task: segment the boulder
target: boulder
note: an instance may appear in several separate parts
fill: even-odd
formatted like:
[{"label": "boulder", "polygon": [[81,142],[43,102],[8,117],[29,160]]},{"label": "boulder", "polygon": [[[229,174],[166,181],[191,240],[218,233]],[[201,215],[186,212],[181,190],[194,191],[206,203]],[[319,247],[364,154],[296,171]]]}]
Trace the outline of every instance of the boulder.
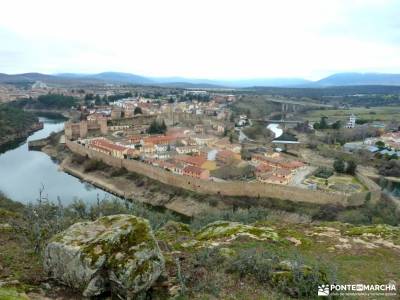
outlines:
[{"label": "boulder", "polygon": [[83,296],[88,297],[99,295],[110,290],[114,294],[123,299],[137,299],[144,295],[164,270],[164,260],[147,220],[130,215],[114,215],[100,218],[93,222],[86,222],[76,223],[63,232],[58,234],[50,241],[45,250],[44,257],[44,267],[49,276],[63,284],[82,291]]}]

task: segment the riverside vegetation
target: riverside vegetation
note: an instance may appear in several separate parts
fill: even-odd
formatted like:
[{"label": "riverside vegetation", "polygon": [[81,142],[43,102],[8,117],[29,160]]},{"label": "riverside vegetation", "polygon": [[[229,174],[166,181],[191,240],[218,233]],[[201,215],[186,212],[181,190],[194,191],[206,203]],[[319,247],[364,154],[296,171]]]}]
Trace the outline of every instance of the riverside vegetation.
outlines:
[{"label": "riverside vegetation", "polygon": [[11,142],[25,138],[33,131],[36,129],[35,125],[38,126],[38,119],[33,113],[26,112],[21,109],[12,106],[8,104],[0,104],[0,146]]},{"label": "riverside vegetation", "polygon": [[[186,220],[175,214],[146,209],[143,205],[130,203],[116,199],[103,199],[91,205],[79,200],[65,207],[60,203],[53,203],[43,197],[43,189],[37,201],[26,206],[12,201],[3,196],[0,197],[0,299],[35,299],[46,296],[51,299],[82,299],[81,290],[60,285],[49,277],[49,263],[43,268],[43,259],[53,258],[52,266],[63,263],[46,253],[54,243],[77,240],[84,231],[89,230],[86,241],[92,240],[90,236],[91,229],[102,221],[106,226],[112,226],[116,220],[134,215],[141,220],[147,219],[153,235],[163,258],[163,265],[161,274],[142,295],[155,299],[266,299],[315,298],[318,283],[347,282],[385,283],[390,279],[400,283],[400,228],[390,225],[370,223],[383,221],[376,216],[369,220],[356,218],[358,225],[340,222],[324,221],[333,219],[328,212],[335,211],[331,208],[319,211],[312,216],[303,213],[257,208],[229,210],[202,215]],[[129,245],[134,246],[139,237],[146,231],[136,232],[121,249],[103,246],[113,258],[128,255]],[[105,287],[102,297],[124,293],[127,289],[121,288],[116,291]],[[113,270],[119,274],[122,269],[110,261],[103,266],[105,271]],[[97,247],[89,248],[91,241],[81,244],[97,255],[101,255]],[[381,211],[383,219],[384,210],[370,207],[370,211]],[[115,232],[129,228],[120,224]],[[134,276],[145,271],[142,267]],[[347,214],[347,222],[351,221],[351,216]]]}]

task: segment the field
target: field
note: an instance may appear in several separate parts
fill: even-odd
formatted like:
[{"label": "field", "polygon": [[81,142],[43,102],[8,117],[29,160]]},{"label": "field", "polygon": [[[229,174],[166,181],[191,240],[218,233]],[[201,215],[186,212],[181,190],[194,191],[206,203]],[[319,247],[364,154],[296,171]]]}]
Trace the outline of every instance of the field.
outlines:
[{"label": "field", "polygon": [[349,192],[347,193],[362,192],[366,190],[366,189],[355,177],[347,175],[335,175],[328,178],[327,180],[319,177],[312,176],[308,178],[303,182],[306,184],[316,184],[319,190],[324,190],[330,192]]},{"label": "field", "polygon": [[364,119],[374,121],[384,121],[397,120],[400,115],[400,106],[386,106],[382,107],[362,108],[360,107],[348,109],[340,109],[318,110],[311,110],[304,113],[298,115],[297,118],[300,118],[304,120],[315,121],[319,121],[322,115],[328,117],[328,121],[334,121],[338,120],[347,121],[350,115],[354,113],[358,119]]}]

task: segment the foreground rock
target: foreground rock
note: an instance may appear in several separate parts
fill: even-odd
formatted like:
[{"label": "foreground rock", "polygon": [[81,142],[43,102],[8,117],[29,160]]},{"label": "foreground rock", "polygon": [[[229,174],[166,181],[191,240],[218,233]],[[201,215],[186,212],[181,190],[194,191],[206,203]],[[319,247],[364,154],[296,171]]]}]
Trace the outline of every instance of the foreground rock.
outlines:
[{"label": "foreground rock", "polygon": [[164,260],[147,220],[130,215],[115,215],[100,218],[93,222],[84,222],[75,224],[63,232],[55,236],[47,246],[44,257],[44,266],[48,275],[61,283],[79,290],[87,297],[99,295],[110,290],[115,295],[124,299],[136,299],[141,298],[157,279],[164,269]]}]

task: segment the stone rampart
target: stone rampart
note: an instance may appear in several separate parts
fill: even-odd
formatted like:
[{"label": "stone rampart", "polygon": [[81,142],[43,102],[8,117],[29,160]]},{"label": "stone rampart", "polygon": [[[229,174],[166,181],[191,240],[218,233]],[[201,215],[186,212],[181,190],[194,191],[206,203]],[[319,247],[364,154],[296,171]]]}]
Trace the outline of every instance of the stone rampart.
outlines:
[{"label": "stone rampart", "polygon": [[118,168],[124,167],[129,171],[144,175],[165,184],[205,194],[214,194],[226,196],[234,196],[264,198],[274,198],[284,200],[289,200],[295,202],[304,202],[318,204],[340,204],[344,206],[358,206],[364,203],[370,193],[372,194],[376,191],[351,194],[337,193],[330,193],[299,188],[291,186],[254,182],[232,181],[218,182],[202,180],[180,175],[134,160],[119,159],[93,150],[71,141],[67,141],[66,143],[70,150],[81,155],[94,159],[102,160],[105,163]]}]

